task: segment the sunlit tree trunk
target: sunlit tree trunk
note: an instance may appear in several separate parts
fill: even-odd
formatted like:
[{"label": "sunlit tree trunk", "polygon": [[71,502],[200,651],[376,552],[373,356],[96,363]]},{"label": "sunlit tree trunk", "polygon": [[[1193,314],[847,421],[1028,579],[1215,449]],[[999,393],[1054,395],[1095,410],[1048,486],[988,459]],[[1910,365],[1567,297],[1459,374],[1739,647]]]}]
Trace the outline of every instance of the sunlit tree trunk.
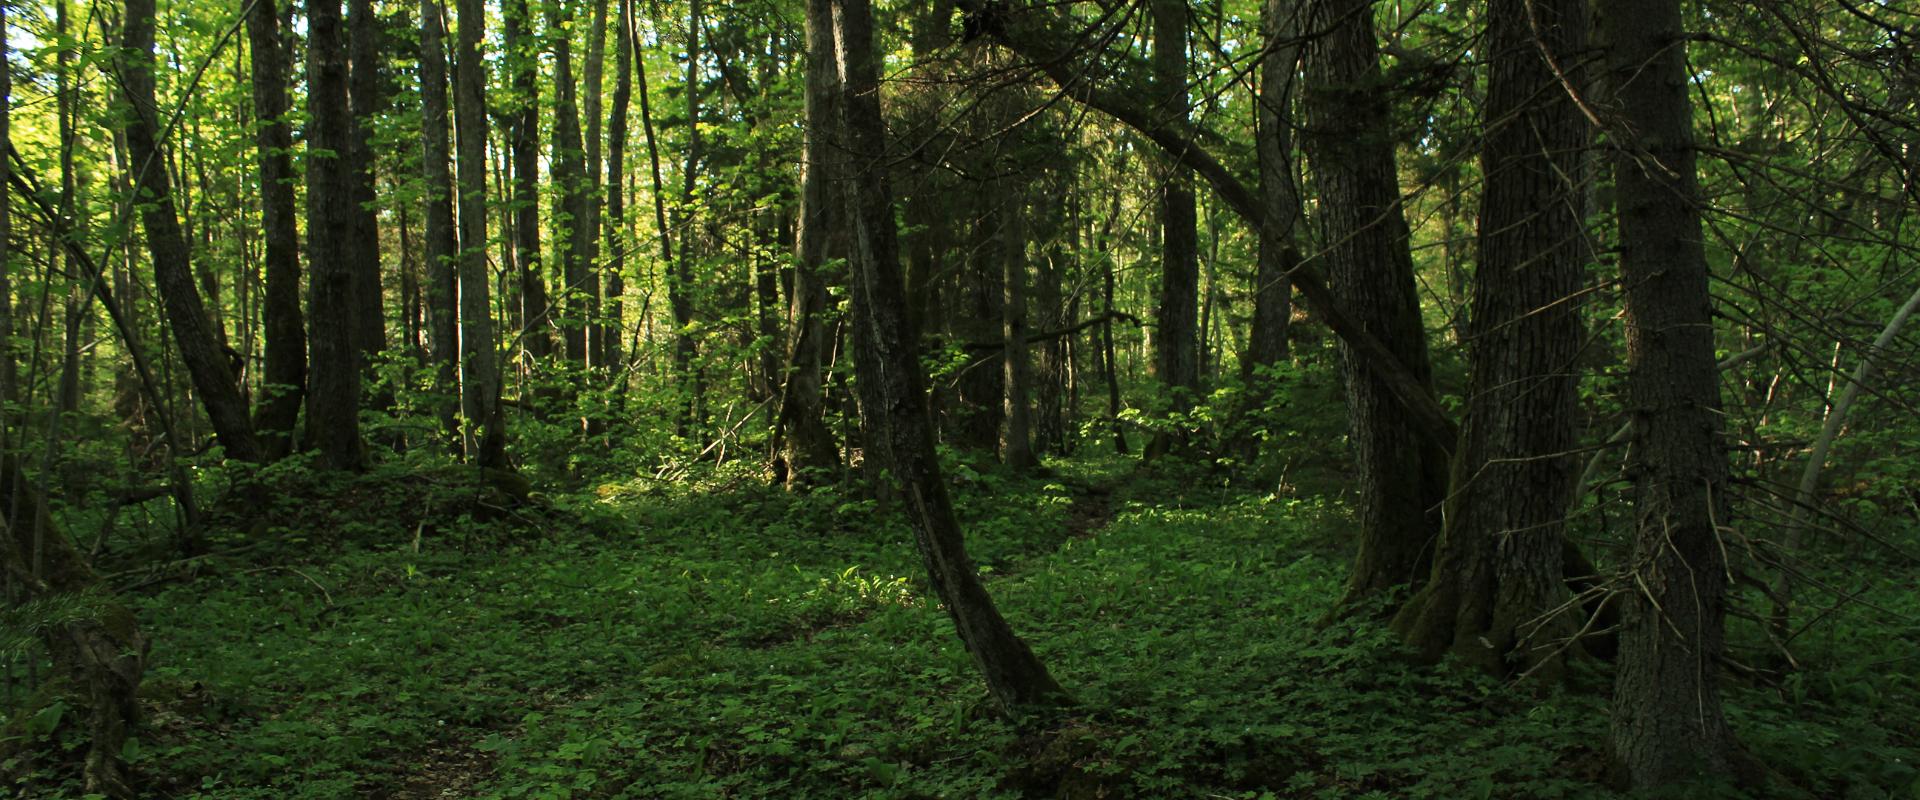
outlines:
[{"label": "sunlit tree trunk", "polygon": [[823,419],[824,391],[821,374],[827,335],[821,316],[828,303],[826,266],[829,258],[845,255],[845,205],[843,201],[845,165],[844,149],[835,139],[841,94],[834,53],[830,0],[807,0],[806,37],[805,129],[799,223],[796,233],[797,262],[794,268],[786,365],[778,418],[787,486],[804,486],[839,464],[837,446]]}]

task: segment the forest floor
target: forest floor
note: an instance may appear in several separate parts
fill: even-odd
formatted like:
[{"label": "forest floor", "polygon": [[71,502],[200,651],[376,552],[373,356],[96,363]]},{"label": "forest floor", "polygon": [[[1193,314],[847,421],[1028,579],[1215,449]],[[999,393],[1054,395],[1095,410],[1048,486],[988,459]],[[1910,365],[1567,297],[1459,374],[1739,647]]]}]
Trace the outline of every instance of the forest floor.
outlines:
[{"label": "forest floor", "polygon": [[[995,714],[947,619],[927,597],[908,531],[897,513],[831,487],[800,497],[720,474],[680,486],[644,479],[585,485],[514,512],[474,500],[458,481],[376,474],[252,512],[219,547],[271,541],[241,562],[199,561],[195,574],[155,574],[137,600],[154,642],[137,764],[152,798],[388,798],[1605,797],[1605,676],[1597,665],[1544,697],[1452,669],[1411,666],[1379,627],[1362,621],[1316,626],[1337,599],[1346,566],[1348,515],[1333,500],[1230,491],[1203,473],[1147,474],[1125,459],[1058,462],[1049,477],[1015,478],[957,468],[954,488],[973,551],[1001,608],[1079,702],[1063,717],[1021,727]],[[1818,658],[1826,671],[1784,687],[1735,686],[1731,712],[1748,745],[1813,797],[1915,797],[1917,637],[1872,635],[1843,610]],[[1920,616],[1909,579],[1903,613]]]}]

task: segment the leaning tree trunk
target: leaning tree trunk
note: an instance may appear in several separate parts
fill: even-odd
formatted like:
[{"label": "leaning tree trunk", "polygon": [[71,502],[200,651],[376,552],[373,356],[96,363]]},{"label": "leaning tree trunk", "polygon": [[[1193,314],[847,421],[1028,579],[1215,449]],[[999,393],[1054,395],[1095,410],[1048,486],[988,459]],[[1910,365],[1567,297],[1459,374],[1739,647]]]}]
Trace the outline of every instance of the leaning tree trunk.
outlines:
[{"label": "leaning tree trunk", "polygon": [[361,255],[354,247],[357,225],[351,210],[354,200],[348,66],[341,28],[341,0],[311,0],[308,4],[308,91],[309,132],[307,239],[309,271],[309,310],[316,323],[309,328],[311,366],[308,414],[309,440],[318,448],[323,463],[332,469],[351,470],[362,468],[366,460],[358,423],[362,360],[355,334],[360,330],[354,298],[356,259]]},{"label": "leaning tree trunk", "polygon": [[844,173],[844,146],[834,140],[838,125],[840,90],[834,52],[830,0],[807,0],[806,29],[807,34],[804,150],[799,222],[795,235],[797,255],[790,295],[790,327],[784,378],[777,418],[785,478],[788,488],[804,487],[839,466],[838,448],[823,416],[822,362],[827,333],[821,318],[829,302],[826,268],[830,258],[843,255],[846,249],[844,183],[835,177]]},{"label": "leaning tree trunk", "polygon": [[119,61],[119,81],[133,112],[125,127],[134,183],[145,198],[141,213],[154,266],[155,280],[172,330],[196,392],[200,396],[216,434],[228,457],[244,461],[260,461],[261,453],[243,397],[196,286],[188,243],[181,231],[172,198],[166,154],[159,140],[163,118],[155,104],[153,65],[154,33],[154,0],[128,0],[123,27],[123,46]]},{"label": "leaning tree trunk", "polygon": [[1587,254],[1578,178],[1589,141],[1589,125],[1566,87],[1583,88],[1582,72],[1560,72],[1560,64],[1576,69],[1585,43],[1586,0],[1495,0],[1487,10],[1489,67],[1481,162],[1485,185],[1479,223],[1479,259],[1468,326],[1471,399],[1455,464],[1445,528],[1428,584],[1400,612],[1394,624],[1423,656],[1435,660],[1447,652],[1498,676],[1547,667],[1546,676],[1557,677],[1562,658],[1579,626],[1566,609],[1567,592],[1562,567],[1564,521],[1575,488],[1578,364],[1584,329],[1579,303]]},{"label": "leaning tree trunk", "polygon": [[[123,755],[130,730],[137,722],[136,693],[144,671],[148,642],[131,611],[108,595],[64,531],[60,530],[12,455],[0,459],[0,517],[9,521],[0,540],[0,564],[26,601],[43,601],[84,598],[88,608],[76,619],[52,626],[42,634],[56,672],[50,679],[67,684],[59,689],[85,718],[88,747],[83,769],[84,792],[120,799],[138,797]],[[12,749],[11,745],[0,744],[0,753]],[[14,720],[28,719],[31,714],[20,714]],[[10,724],[6,734],[19,734]]]},{"label": "leaning tree trunk", "polygon": [[459,0],[457,51],[454,81],[455,123],[457,128],[460,243],[459,268],[462,386],[462,407],[467,420],[466,450],[469,458],[483,468],[507,469],[504,422],[501,410],[501,378],[490,303],[490,282],[485,255],[487,240],[486,209],[486,128],[485,75],[481,51],[485,22],[484,0]]},{"label": "leaning tree trunk", "polygon": [[1612,708],[1612,745],[1634,788],[1653,789],[1693,780],[1753,774],[1723,715],[1719,676],[1725,645],[1727,567],[1720,527],[1728,521],[1728,477],[1715,349],[1710,274],[1704,251],[1683,27],[1679,0],[1615,0],[1602,6],[1599,32],[1607,47],[1605,65],[1611,91],[1608,130],[1613,150],[1628,346],[1629,474],[1634,476],[1636,526],[1621,630],[1619,661]]},{"label": "leaning tree trunk", "polygon": [[[1198,334],[1197,316],[1199,283],[1196,203],[1188,171],[1170,164],[1159,194],[1162,235],[1161,290],[1157,315],[1159,328],[1154,333],[1156,375],[1163,389],[1170,392],[1171,408],[1176,414],[1189,410],[1199,391]],[[1186,83],[1188,6],[1186,0],[1151,0],[1154,86],[1161,96],[1160,113],[1177,125],[1185,126],[1190,103]],[[1150,441],[1144,453],[1148,459],[1163,455],[1185,440],[1185,435],[1160,431]]]},{"label": "leaning tree trunk", "polygon": [[935,453],[925,385],[914,333],[908,321],[891,192],[886,181],[884,124],[879,102],[879,55],[874,51],[871,12],[867,0],[833,0],[834,28],[843,91],[841,120],[850,151],[866,156],[850,183],[849,213],[856,310],[856,362],[863,409],[877,438],[871,443],[898,483],[912,515],[916,539],[935,590],[996,701],[1011,714],[1064,702],[1064,693],[1039,660],[1000,615],[965,550],[962,534]]},{"label": "leaning tree trunk", "polygon": [[[1371,0],[1328,0],[1315,4],[1306,29],[1322,33],[1310,43],[1307,64],[1305,145],[1318,185],[1331,292],[1358,328],[1379,340],[1422,391],[1431,396],[1431,369],[1400,197],[1388,99],[1382,90]],[[1418,427],[1380,376],[1342,335],[1341,360],[1357,474],[1360,544],[1346,594],[1348,601],[1377,596],[1397,586],[1422,583],[1429,569],[1432,543],[1440,528],[1440,505],[1446,491],[1447,453]]]},{"label": "leaning tree trunk", "polygon": [[451,164],[451,134],[448,121],[448,72],[444,40],[446,28],[445,9],[440,0],[421,0],[420,10],[422,22],[420,68],[422,105],[423,175],[426,191],[425,232],[426,285],[428,328],[437,394],[444,397],[436,402],[435,411],[444,429],[455,436],[459,435],[457,366],[459,349],[457,323],[458,281],[457,270],[458,260],[453,201],[454,186]]},{"label": "leaning tree trunk", "polygon": [[266,458],[281,458],[291,450],[293,434],[304,395],[306,376],[306,342],[301,307],[299,247],[291,133],[286,116],[291,107],[287,95],[288,71],[279,15],[281,5],[271,0],[260,0],[247,19],[252,65],[251,79],[254,116],[258,122],[255,139],[260,185],[264,249],[265,294],[263,303],[264,373],[255,419]]}]

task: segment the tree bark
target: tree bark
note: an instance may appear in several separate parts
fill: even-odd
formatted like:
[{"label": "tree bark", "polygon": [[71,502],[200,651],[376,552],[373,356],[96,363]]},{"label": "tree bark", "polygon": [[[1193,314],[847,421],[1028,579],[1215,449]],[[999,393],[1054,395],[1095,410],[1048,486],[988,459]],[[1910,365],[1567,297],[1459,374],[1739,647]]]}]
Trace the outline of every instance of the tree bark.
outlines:
[{"label": "tree bark", "polygon": [[437,392],[445,397],[434,407],[444,429],[457,437],[460,431],[459,410],[458,269],[459,259],[454,217],[454,184],[451,162],[451,133],[449,125],[448,70],[445,49],[446,15],[441,0],[421,0],[420,12],[422,23],[420,67],[422,104],[423,176],[426,188],[424,236],[428,330]]},{"label": "tree bark", "polygon": [[603,78],[608,0],[593,0],[589,42],[583,76],[584,90],[585,137],[584,218],[579,223],[584,230],[582,259],[583,285],[577,288],[584,303],[585,313],[580,315],[586,334],[585,352],[579,360],[596,368],[602,367],[604,328],[601,324],[601,272],[599,268],[603,195],[600,179],[603,121]]},{"label": "tree bark", "polygon": [[291,108],[287,94],[288,70],[279,22],[280,5],[272,0],[260,0],[246,20],[252,59],[251,82],[254,114],[256,119],[255,143],[260,185],[264,249],[265,295],[263,305],[264,373],[255,418],[265,457],[273,460],[289,454],[306,385],[306,337],[302,318],[295,176],[291,160],[292,136],[286,117]]},{"label": "tree bark", "polygon": [[1032,368],[1028,342],[1028,307],[1024,188],[1016,182],[1002,182],[1010,191],[992,192],[989,201],[1005,204],[999,214],[1001,225],[995,234],[1001,241],[996,254],[1001,271],[1002,300],[1001,304],[1003,417],[1000,435],[1000,452],[1003,464],[1014,471],[1028,471],[1038,466],[1032,439]]},{"label": "tree bark", "polygon": [[1497,676],[1536,670],[1553,680],[1580,625],[1569,612],[1562,564],[1564,520],[1574,492],[1579,364],[1584,329],[1580,299],[1587,254],[1579,177],[1589,142],[1589,124],[1562,81],[1583,89],[1583,75],[1559,70],[1577,62],[1585,41],[1585,0],[1494,0],[1486,11],[1489,67],[1481,159],[1484,184],[1478,228],[1480,260],[1474,282],[1467,341],[1471,364],[1468,412],[1453,471],[1446,525],[1428,584],[1400,612],[1394,624],[1421,655],[1434,660],[1448,652]]},{"label": "tree bark", "polygon": [[558,189],[553,215],[564,284],[558,292],[565,357],[583,368],[587,363],[587,301],[589,274],[587,259],[593,236],[587,225],[588,193],[572,54],[573,14],[569,2],[558,0],[547,5],[547,22],[554,67],[555,104],[553,122],[554,139],[551,166],[552,181]]},{"label": "tree bark", "polygon": [[[1332,296],[1360,328],[1377,338],[1424,392],[1431,396],[1431,371],[1400,196],[1388,101],[1379,69],[1372,0],[1330,0],[1314,4],[1309,29],[1323,33],[1309,45],[1305,99],[1309,123],[1305,143],[1318,186]],[[1346,597],[1349,602],[1379,595],[1396,586],[1422,583],[1429,572],[1432,543],[1440,528],[1440,506],[1446,492],[1446,451],[1423,435],[1367,360],[1343,338],[1340,352],[1357,478],[1360,542]]]},{"label": "tree bark", "polygon": [[123,28],[123,48],[119,60],[120,83],[133,112],[125,127],[134,183],[145,197],[141,212],[164,309],[196,392],[200,396],[217,437],[230,459],[260,461],[261,453],[242,393],[211,325],[195,283],[189,248],[174,210],[165,153],[159,141],[161,116],[156,108],[153,76],[154,0],[128,0]]},{"label": "tree bark", "polygon": [[1718,526],[1728,521],[1728,477],[1715,356],[1710,279],[1703,243],[1685,48],[1679,0],[1617,0],[1602,7],[1599,24],[1611,97],[1607,128],[1613,152],[1628,351],[1629,474],[1634,476],[1636,521],[1612,710],[1612,742],[1616,756],[1634,788],[1653,789],[1705,778],[1753,775],[1723,715],[1719,676],[1725,645],[1727,566]]},{"label": "tree bark", "polygon": [[1025,642],[1014,634],[986,591],[969,556],[938,464],[927,406],[927,394],[913,329],[909,324],[891,192],[886,180],[884,124],[879,101],[879,55],[874,51],[871,11],[867,0],[833,0],[835,39],[844,96],[840,116],[849,149],[866,159],[854,167],[849,185],[849,221],[856,310],[856,360],[862,404],[876,437],[869,445],[895,478],[910,509],[917,544],[929,573],[930,581],[997,703],[1015,717],[1033,708],[1060,705],[1067,698]]},{"label": "tree bark", "polygon": [[1261,65],[1255,143],[1260,172],[1260,187],[1266,216],[1259,230],[1259,247],[1254,289],[1254,311],[1246,354],[1241,363],[1243,381],[1252,385],[1260,369],[1286,362],[1290,352],[1288,333],[1292,311],[1290,272],[1299,264],[1300,254],[1295,243],[1295,227],[1302,214],[1293,153],[1292,129],[1296,122],[1290,110],[1297,87],[1299,16],[1303,11],[1296,0],[1266,0],[1263,10],[1268,51]]},{"label": "tree bark", "polygon": [[539,224],[538,162],[539,111],[537,74],[538,60],[530,49],[531,12],[527,0],[507,0],[503,8],[504,40],[508,62],[513,65],[512,79],[514,94],[520,105],[512,116],[509,132],[513,181],[514,259],[520,271],[522,345],[531,361],[539,364],[553,355],[553,341],[549,332],[553,321],[541,263]]},{"label": "tree bark", "polygon": [[[375,176],[372,137],[374,121],[385,101],[379,69],[381,34],[373,0],[348,0],[351,117],[347,166],[351,201],[348,212],[353,234],[348,246],[351,268],[354,345],[360,354],[361,369],[368,369],[386,346],[378,222],[375,210]],[[384,391],[381,405],[391,405],[391,391]]]},{"label": "tree bark", "polygon": [[485,21],[485,0],[459,0],[457,49],[454,80],[455,123],[457,130],[460,244],[459,273],[462,374],[462,408],[467,420],[466,450],[469,458],[484,468],[507,470],[504,424],[501,412],[501,379],[490,304],[490,275],[487,267],[485,74],[481,51]]},{"label": "tree bark", "polygon": [[625,378],[620,339],[624,331],[623,308],[625,257],[626,172],[625,165],[632,86],[631,64],[634,54],[634,25],[632,0],[619,0],[619,13],[616,47],[615,87],[609,129],[608,154],[605,183],[607,216],[602,245],[607,258],[605,273],[605,298],[599,332],[600,347],[596,350],[595,361],[611,370],[613,380],[624,387]]},{"label": "tree bark", "polygon": [[701,49],[701,30],[704,25],[701,0],[690,0],[687,39],[687,60],[683,90],[685,96],[688,140],[684,159],[682,196],[677,220],[682,233],[679,261],[670,262],[672,273],[668,282],[669,302],[676,329],[674,356],[675,375],[688,395],[687,408],[680,427],[683,436],[700,425],[703,414],[704,379],[694,362],[697,356],[697,346],[693,334],[693,262],[700,238],[697,232],[695,194],[701,158],[699,68]]},{"label": "tree bark", "polygon": [[795,235],[797,256],[790,299],[790,326],[785,371],[778,414],[781,455],[787,488],[799,488],[812,484],[839,465],[838,448],[824,420],[823,351],[828,337],[821,316],[829,302],[827,266],[830,259],[845,256],[844,146],[835,140],[842,97],[837,67],[830,0],[807,0],[805,23],[806,51],[805,127],[799,222]]},{"label": "tree bark", "polygon": [[[1169,393],[1170,409],[1178,415],[1190,410],[1199,393],[1198,330],[1199,277],[1196,203],[1188,171],[1171,164],[1160,188],[1161,254],[1161,282],[1154,345],[1155,349],[1154,372],[1163,389]],[[1153,31],[1153,85],[1159,99],[1158,110],[1172,125],[1187,126],[1190,104],[1186,83],[1188,9],[1186,0],[1150,0]],[[1163,431],[1155,434],[1144,451],[1149,460],[1161,456],[1187,441],[1184,433]]]},{"label": "tree bark", "polygon": [[316,322],[309,330],[310,384],[308,403],[309,440],[316,446],[326,467],[350,471],[364,467],[366,459],[358,422],[362,360],[357,338],[360,329],[354,291],[357,263],[352,154],[353,149],[346,42],[342,39],[341,0],[311,0],[308,5],[308,208],[309,310]]}]

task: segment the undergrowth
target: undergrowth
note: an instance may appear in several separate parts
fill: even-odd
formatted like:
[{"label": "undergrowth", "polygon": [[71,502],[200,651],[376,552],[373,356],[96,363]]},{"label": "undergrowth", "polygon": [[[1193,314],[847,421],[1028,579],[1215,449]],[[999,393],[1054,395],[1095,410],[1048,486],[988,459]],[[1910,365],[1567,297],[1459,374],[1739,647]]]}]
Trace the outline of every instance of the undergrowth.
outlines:
[{"label": "undergrowth", "polygon": [[[1231,490],[1202,469],[1136,470],[1130,460],[1056,462],[1042,478],[963,470],[954,487],[971,545],[1003,610],[1078,702],[1058,717],[1016,723],[993,714],[980,681],[928,591],[900,511],[846,485],[790,496],[748,476],[715,471],[670,484],[645,477],[589,483],[517,506],[486,502],[482,482],[412,464],[302,492],[306,475],[280,476],[276,502],[232,519],[213,548],[256,546],[245,558],[137,579],[139,615],[155,641],[135,762],[153,798],[430,798],[1606,797],[1604,673],[1541,697],[1457,669],[1414,666],[1365,614],[1318,626],[1340,593],[1350,519],[1333,500]],[[1783,687],[1733,686],[1730,712],[1747,745],[1810,797],[1915,797],[1915,637],[1885,637],[1852,606],[1821,636],[1819,664]],[[1903,613],[1919,613],[1910,582],[1882,591]]]}]

